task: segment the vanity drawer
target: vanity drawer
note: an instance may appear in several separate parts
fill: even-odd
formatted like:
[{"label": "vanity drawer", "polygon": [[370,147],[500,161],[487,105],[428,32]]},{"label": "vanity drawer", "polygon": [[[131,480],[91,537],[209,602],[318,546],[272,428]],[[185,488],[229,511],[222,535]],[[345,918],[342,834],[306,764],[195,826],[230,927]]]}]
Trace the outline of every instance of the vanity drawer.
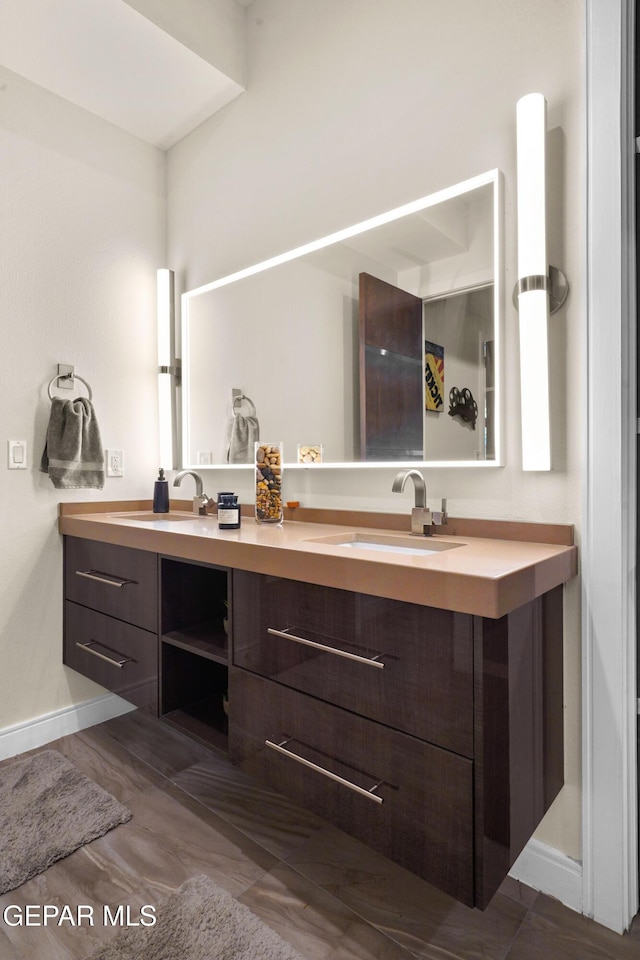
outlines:
[{"label": "vanity drawer", "polygon": [[231,759],[252,775],[469,905],[473,899],[473,762],[409,736],[244,671],[231,668],[229,697],[233,720],[229,744]]},{"label": "vanity drawer", "polygon": [[235,571],[233,584],[234,664],[468,757],[473,756],[473,653],[472,618],[467,615],[264,575]]},{"label": "vanity drawer", "polygon": [[65,541],[65,598],[151,631],[157,631],[157,556],[153,553],[105,543],[78,538],[67,537]]},{"label": "vanity drawer", "polygon": [[144,707],[157,714],[158,691],[158,639],[156,635],[66,600],[65,605],[65,634],[63,663],[140,707]]}]

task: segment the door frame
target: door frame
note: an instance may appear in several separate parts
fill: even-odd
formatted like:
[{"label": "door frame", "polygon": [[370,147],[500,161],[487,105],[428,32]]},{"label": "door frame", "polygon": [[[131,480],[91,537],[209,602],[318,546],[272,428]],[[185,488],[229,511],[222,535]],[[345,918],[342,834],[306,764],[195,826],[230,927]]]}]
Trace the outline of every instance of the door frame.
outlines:
[{"label": "door frame", "polygon": [[587,215],[585,299],[587,311],[583,369],[587,370],[584,401],[583,438],[586,454],[581,478],[583,527],[582,565],[583,711],[583,871],[582,912],[619,933],[627,929],[638,908],[638,851],[636,633],[636,345],[634,203],[634,0],[586,0],[586,77]]}]

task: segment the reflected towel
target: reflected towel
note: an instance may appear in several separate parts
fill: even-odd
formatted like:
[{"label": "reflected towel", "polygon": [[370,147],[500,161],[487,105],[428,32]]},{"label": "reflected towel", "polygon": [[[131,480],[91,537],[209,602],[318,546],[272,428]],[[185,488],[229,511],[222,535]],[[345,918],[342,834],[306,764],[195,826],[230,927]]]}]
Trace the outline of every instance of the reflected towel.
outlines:
[{"label": "reflected towel", "polygon": [[[259,423],[257,419],[255,405],[248,397],[243,396],[235,398],[233,408],[233,415],[231,423],[227,456],[227,463],[253,463],[254,443],[259,440]],[[243,402],[249,406],[249,412],[246,416],[237,409]]]},{"label": "reflected towel", "polygon": [[41,460],[40,471],[48,474],[54,486],[59,489],[103,488],[105,478],[104,455],[99,428],[92,402],[87,399],[65,400],[54,396],[45,445]]}]

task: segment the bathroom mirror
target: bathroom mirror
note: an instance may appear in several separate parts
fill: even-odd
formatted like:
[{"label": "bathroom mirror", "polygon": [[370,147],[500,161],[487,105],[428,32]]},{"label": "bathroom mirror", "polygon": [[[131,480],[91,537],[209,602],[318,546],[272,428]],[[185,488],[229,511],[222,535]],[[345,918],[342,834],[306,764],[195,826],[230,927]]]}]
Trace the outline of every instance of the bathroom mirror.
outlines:
[{"label": "bathroom mirror", "polygon": [[283,441],[285,464],[298,464],[300,446],[317,448],[309,469],[346,465],[499,466],[502,462],[501,382],[502,353],[501,176],[494,170],[183,294],[182,301],[182,458],[184,467],[227,466],[233,412],[248,418],[254,405],[262,441]]}]

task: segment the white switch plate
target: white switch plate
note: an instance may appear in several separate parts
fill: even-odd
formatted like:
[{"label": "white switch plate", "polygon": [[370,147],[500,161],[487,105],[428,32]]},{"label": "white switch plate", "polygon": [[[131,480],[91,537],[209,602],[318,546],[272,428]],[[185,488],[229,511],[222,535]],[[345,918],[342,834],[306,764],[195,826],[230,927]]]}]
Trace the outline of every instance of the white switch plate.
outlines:
[{"label": "white switch plate", "polygon": [[124,459],[123,450],[109,449],[105,450],[106,468],[106,475],[109,477],[124,477]]},{"label": "white switch plate", "polygon": [[198,465],[211,465],[213,462],[213,455],[211,451],[197,451],[197,461]]},{"label": "white switch plate", "polygon": [[7,440],[8,469],[27,469],[27,440]]}]

